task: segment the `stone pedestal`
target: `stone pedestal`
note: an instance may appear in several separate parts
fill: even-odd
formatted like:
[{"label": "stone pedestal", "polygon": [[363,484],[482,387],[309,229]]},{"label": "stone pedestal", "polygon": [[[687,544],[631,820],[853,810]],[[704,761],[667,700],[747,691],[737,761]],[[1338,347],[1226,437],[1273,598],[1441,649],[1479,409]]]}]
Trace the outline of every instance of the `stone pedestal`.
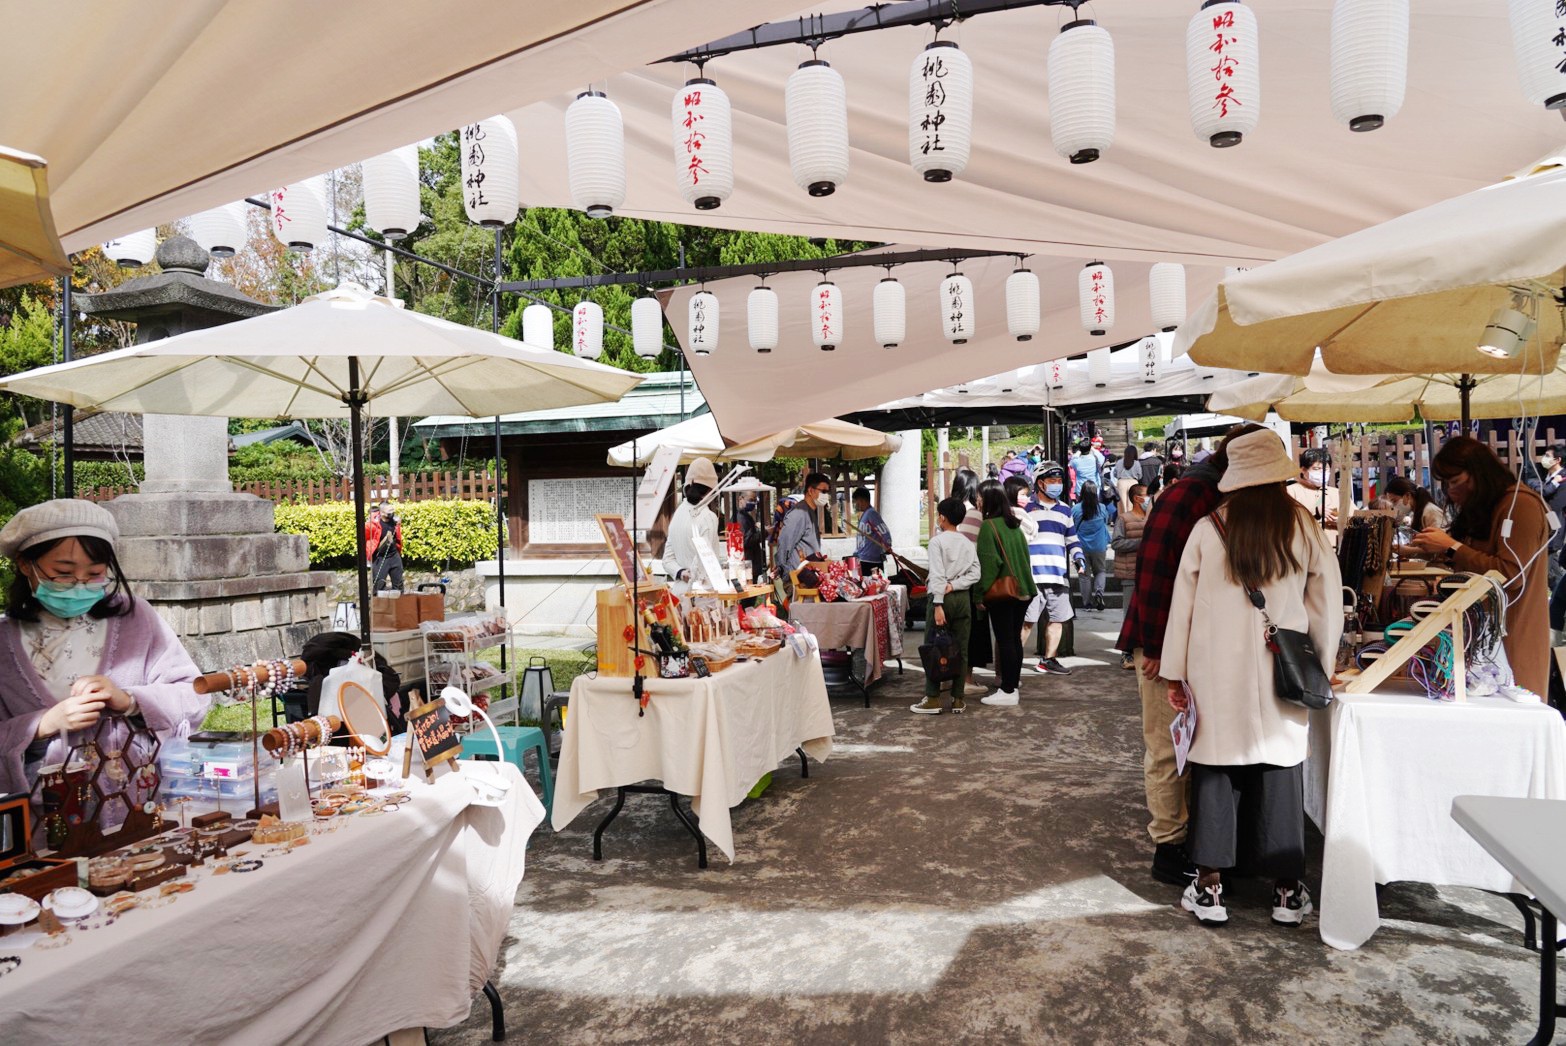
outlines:
[{"label": "stone pedestal", "polygon": [[227,494],[233,490],[226,471],[229,440],[227,418],[148,414],[143,417],[145,479],[139,486],[144,494],[199,492]]},{"label": "stone pedestal", "polygon": [[333,573],[308,570],[308,543],[303,536],[274,533],[274,505],[251,494],[127,494],[105,504],[122,529],[117,556],[137,595],[147,599],[177,634],[202,670],[216,670],[238,663],[297,655],[307,638],[330,627],[331,609],[327,594]]},{"label": "stone pedestal", "polygon": [[889,457],[880,474],[880,512],[893,537],[893,547],[899,553],[917,561],[923,561],[920,543],[921,511],[921,482],[922,434],[920,430],[907,430],[899,433],[902,439],[901,448]]}]

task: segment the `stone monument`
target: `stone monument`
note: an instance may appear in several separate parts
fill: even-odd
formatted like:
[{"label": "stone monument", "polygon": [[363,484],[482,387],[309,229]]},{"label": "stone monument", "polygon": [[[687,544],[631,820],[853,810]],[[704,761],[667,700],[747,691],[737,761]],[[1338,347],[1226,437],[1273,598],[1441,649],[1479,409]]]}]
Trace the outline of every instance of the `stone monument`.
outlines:
[{"label": "stone monument", "polygon": [[[298,654],[306,638],[331,626],[327,592],[334,574],[309,570],[307,538],[275,533],[273,504],[253,495],[234,492],[228,476],[227,418],[148,414],[143,418],[145,477],[138,494],[124,495],[106,503],[122,530],[117,555],[132,587],[167,621],[203,670]],[[136,345],[275,311],[276,307],[254,301],[228,285],[205,278],[210,256],[191,239],[175,235],[161,244],[155,257],[163,272],[133,279],[110,291],[77,297],[82,313],[136,323]]]}]

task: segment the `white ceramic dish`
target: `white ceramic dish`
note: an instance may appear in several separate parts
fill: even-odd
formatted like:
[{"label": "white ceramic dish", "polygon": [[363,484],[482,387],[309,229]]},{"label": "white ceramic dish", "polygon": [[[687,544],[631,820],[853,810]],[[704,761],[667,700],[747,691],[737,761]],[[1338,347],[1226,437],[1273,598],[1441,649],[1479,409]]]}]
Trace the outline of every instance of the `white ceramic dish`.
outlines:
[{"label": "white ceramic dish", "polygon": [[35,900],[20,894],[0,894],[0,925],[22,925],[35,919],[41,913],[41,906]]}]

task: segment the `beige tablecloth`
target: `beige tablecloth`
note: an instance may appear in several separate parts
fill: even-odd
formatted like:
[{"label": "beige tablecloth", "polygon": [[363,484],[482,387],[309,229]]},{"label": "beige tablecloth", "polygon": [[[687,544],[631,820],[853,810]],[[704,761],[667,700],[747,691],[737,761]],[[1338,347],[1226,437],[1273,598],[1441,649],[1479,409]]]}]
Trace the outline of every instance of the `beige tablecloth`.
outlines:
[{"label": "beige tablecloth", "polygon": [[565,827],[606,788],[654,780],[670,790],[691,797],[701,830],[732,862],[735,852],[729,809],[742,803],[757,781],[800,747],[819,762],[828,757],[835,728],[818,657],[800,659],[785,649],[760,661],[737,663],[707,679],[647,680],[650,699],[644,716],[639,717],[628,677],[579,676],[573,683],[555,785],[552,822],[557,831]]},{"label": "beige tablecloth", "polygon": [[887,637],[878,626],[874,609],[874,601],[888,599],[884,595],[855,600],[827,603],[796,601],[790,605],[789,620],[791,624],[802,625],[815,636],[823,649],[838,649],[847,648],[863,650],[867,676],[863,682],[867,688],[880,679],[887,655]]},{"label": "beige tablecloth", "polygon": [[410,784],[414,802],[394,813],[346,819],[342,828],[284,856],[266,857],[259,871],[204,877],[194,891],[157,910],[132,910],[107,927],[74,934],[63,949],[10,948],[0,937],[0,953],[20,955],[22,967],[0,979],[0,1041],[42,1046],[110,1041],[123,1044],[232,1043],[363,1046],[403,1027],[448,1027],[465,1020],[503,942],[523,872],[526,843],[544,809],[513,766],[489,763],[479,773],[502,767],[513,787],[504,807],[469,806],[470,788],[458,774],[447,774],[433,785]]},{"label": "beige tablecloth", "polygon": [[1454,796],[1465,795],[1566,799],[1566,728],[1558,711],[1541,704],[1518,704],[1502,698],[1477,698],[1462,704],[1432,701],[1424,697],[1390,689],[1371,694],[1341,696],[1328,710],[1310,713],[1310,756],[1305,765],[1306,810],[1325,835],[1320,897],[1320,937],[1335,948],[1354,949],[1365,943],[1380,926],[1375,884],[1406,881],[1503,891],[1514,890],[1513,877],[1449,816]]}]

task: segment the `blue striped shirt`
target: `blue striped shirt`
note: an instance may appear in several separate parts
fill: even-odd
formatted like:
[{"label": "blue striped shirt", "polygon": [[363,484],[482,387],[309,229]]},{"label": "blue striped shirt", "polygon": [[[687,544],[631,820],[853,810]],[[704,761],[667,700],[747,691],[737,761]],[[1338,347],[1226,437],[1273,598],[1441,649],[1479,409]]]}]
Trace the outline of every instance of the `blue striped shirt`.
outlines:
[{"label": "blue striped shirt", "polygon": [[1039,585],[1064,586],[1068,584],[1068,560],[1080,556],[1080,544],[1070,506],[1060,501],[1046,507],[1036,500],[1030,502],[1027,509],[1028,515],[1037,525],[1038,531],[1029,541],[1030,562],[1035,583]]}]

